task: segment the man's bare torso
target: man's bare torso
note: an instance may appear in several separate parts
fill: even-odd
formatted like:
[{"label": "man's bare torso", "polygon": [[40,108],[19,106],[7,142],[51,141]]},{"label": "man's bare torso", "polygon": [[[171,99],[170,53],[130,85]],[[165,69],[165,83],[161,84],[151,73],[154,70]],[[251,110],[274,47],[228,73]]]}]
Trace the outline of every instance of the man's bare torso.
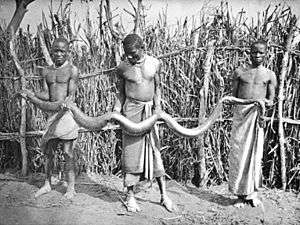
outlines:
[{"label": "man's bare torso", "polygon": [[254,68],[253,69],[250,65],[246,68],[238,68],[235,72],[235,77],[238,87],[237,85],[236,97],[246,99],[263,99],[268,97],[268,86],[271,81],[272,76],[275,76],[273,72],[265,67],[261,66]]},{"label": "man's bare torso", "polygon": [[154,84],[154,77],[157,72],[159,64],[158,60],[152,57],[145,55],[145,60],[138,64],[132,65],[126,61],[121,64],[119,68],[120,69],[120,73],[125,82],[125,93],[126,97],[132,98],[141,101],[151,101],[153,98],[155,89]]},{"label": "man's bare torso", "polygon": [[68,95],[69,82],[72,76],[72,65],[68,63],[59,68],[50,67],[43,70],[43,74],[46,80],[49,90],[50,101],[52,102],[56,101],[65,100],[65,99]]}]

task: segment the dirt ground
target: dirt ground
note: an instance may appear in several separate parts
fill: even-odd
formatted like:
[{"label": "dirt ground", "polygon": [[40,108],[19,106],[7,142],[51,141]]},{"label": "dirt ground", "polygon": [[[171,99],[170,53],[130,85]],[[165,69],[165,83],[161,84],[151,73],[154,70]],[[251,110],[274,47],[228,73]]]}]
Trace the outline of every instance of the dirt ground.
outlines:
[{"label": "dirt ground", "polygon": [[83,174],[77,178],[76,190],[77,194],[72,200],[68,200],[63,197],[66,188],[57,184],[51,192],[36,199],[32,196],[43,183],[43,175],[39,174],[32,175],[25,179],[21,179],[9,174],[0,174],[0,225],[68,225],[121,225],[125,224],[134,225],[160,224],[164,225],[207,224],[221,225],[226,224],[236,225],[245,224],[264,224],[273,225],[300,224],[300,209],[299,196],[291,192],[283,192],[279,190],[263,190],[261,193],[265,208],[254,208],[247,206],[241,210],[232,206],[235,198],[228,193],[226,184],[205,189],[199,189],[191,185],[183,185],[173,181],[168,181],[167,185],[170,196],[180,209],[177,213],[169,213],[159,205],[160,196],[157,184],[143,183],[137,188],[137,198],[143,212],[137,213],[128,213],[122,202],[125,197],[122,185],[122,179],[112,176],[102,176],[90,174]]}]

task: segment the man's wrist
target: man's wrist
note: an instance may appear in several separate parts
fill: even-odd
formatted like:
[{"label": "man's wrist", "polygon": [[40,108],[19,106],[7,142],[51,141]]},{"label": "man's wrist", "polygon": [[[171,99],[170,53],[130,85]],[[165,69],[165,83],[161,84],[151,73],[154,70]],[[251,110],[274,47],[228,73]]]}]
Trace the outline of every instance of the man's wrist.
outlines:
[{"label": "man's wrist", "polygon": [[162,109],[161,105],[159,104],[155,105],[153,107],[154,110],[161,109]]},{"label": "man's wrist", "polygon": [[121,112],[121,107],[117,106],[112,109],[114,110],[112,111]]}]

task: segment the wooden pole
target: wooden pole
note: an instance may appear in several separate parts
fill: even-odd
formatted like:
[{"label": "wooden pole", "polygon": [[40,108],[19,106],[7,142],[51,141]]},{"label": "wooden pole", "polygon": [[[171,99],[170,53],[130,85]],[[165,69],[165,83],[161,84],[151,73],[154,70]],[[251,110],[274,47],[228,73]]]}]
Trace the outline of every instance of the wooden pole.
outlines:
[{"label": "wooden pole", "polygon": [[300,42],[298,37],[299,35],[294,39],[297,41],[292,42],[295,34],[295,30],[293,25],[292,25],[287,39],[285,48],[286,50],[283,57],[282,62],[282,67],[279,78],[278,104],[278,132],[279,138],[280,154],[281,170],[281,174],[282,190],[286,190],[287,181],[286,174],[286,156],[285,141],[285,137],[283,123],[284,123],[283,118],[283,111],[284,91],[285,79],[287,74],[288,68],[288,64],[290,56],[291,49]]},{"label": "wooden pole", "polygon": [[[205,60],[203,66],[204,77],[203,86],[200,91],[200,106],[198,119],[198,123],[201,124],[202,121],[205,120],[206,111],[207,107],[207,103],[209,87],[210,73],[211,72],[212,60],[214,52],[215,47],[214,46],[215,41],[213,40],[208,43],[207,52]],[[205,185],[207,179],[206,164],[205,156],[204,145],[205,134],[201,134],[198,139],[199,147],[197,154],[198,158],[198,161],[195,166],[195,177],[193,178],[193,182],[197,187]]]},{"label": "wooden pole", "polygon": [[7,31],[10,32],[15,33],[19,27],[23,19],[25,14],[27,11],[27,6],[35,0],[15,0],[16,4],[16,8],[13,16],[7,28]]},{"label": "wooden pole", "polygon": [[[21,172],[24,177],[27,173],[28,166],[27,155],[28,155],[26,147],[26,100],[23,98],[21,98],[21,119],[19,131],[20,137],[19,135],[19,140],[22,156],[22,170]],[[20,89],[23,90],[26,86],[25,72],[24,71],[20,65],[19,61],[18,61],[16,53],[14,47],[14,42],[15,36],[12,30],[12,37],[9,44],[10,48],[10,52],[12,56],[15,65],[20,76]]]}]

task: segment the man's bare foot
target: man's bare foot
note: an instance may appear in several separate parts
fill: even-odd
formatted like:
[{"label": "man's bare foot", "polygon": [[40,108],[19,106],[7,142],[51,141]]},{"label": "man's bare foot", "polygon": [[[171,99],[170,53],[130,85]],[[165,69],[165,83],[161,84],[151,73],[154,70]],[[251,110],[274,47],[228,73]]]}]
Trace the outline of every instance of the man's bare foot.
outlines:
[{"label": "man's bare foot", "polygon": [[69,199],[73,198],[76,194],[76,193],[74,188],[68,188],[65,194],[64,193],[64,198],[65,196],[68,200]]},{"label": "man's bare foot", "polygon": [[61,180],[59,184],[62,186],[67,188],[68,186],[68,185],[67,181]]},{"label": "man's bare foot", "polygon": [[42,195],[50,192],[51,191],[51,187],[49,183],[48,182],[46,183],[35,193],[34,197],[36,198]]},{"label": "man's bare foot", "polygon": [[256,197],[250,200],[250,202],[251,206],[254,207],[258,207],[263,205],[262,201],[257,197]]},{"label": "man's bare foot", "polygon": [[175,204],[174,205],[172,201],[169,197],[165,195],[165,196],[162,197],[161,200],[160,204],[166,208],[169,212],[174,212],[178,211],[178,210]]},{"label": "man's bare foot", "polygon": [[246,201],[244,199],[240,199],[240,198],[236,200],[233,206],[237,208],[244,208],[246,204]]},{"label": "man's bare foot", "polygon": [[132,212],[140,212],[141,210],[137,203],[135,199],[135,197],[131,196],[129,197],[128,198],[126,202],[127,210],[127,211]]}]

